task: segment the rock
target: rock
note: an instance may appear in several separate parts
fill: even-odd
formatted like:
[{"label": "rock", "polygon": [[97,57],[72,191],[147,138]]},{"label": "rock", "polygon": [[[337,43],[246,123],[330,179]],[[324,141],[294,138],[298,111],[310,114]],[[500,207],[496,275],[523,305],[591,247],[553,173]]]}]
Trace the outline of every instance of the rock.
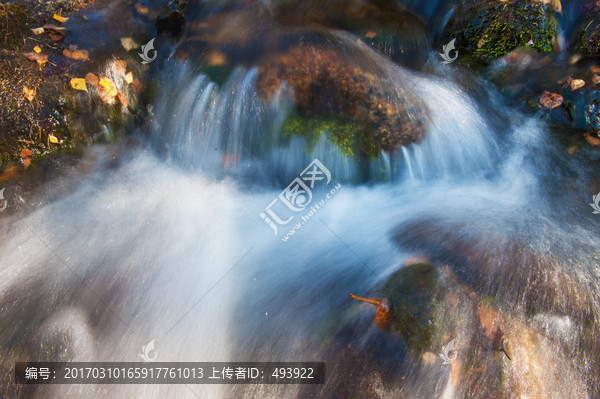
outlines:
[{"label": "rock", "polygon": [[543,53],[552,52],[557,29],[551,7],[540,2],[525,0],[518,0],[510,2],[487,0],[481,1],[463,0],[461,4],[457,9],[447,31],[447,38],[457,38],[456,44],[460,50],[471,54],[485,64],[489,63],[507,54],[512,50],[530,44],[533,49]]},{"label": "rock", "polygon": [[[283,53],[267,57],[259,66],[258,90],[268,99],[272,98],[285,81],[293,95],[298,113],[305,118],[332,116],[352,121],[359,130],[357,141],[372,141],[373,145],[366,153],[371,155],[377,153],[379,148],[390,153],[403,145],[421,141],[425,133],[428,111],[420,99],[408,90],[404,90],[399,94],[394,88],[386,87],[386,83],[355,63],[350,62],[338,51],[314,44],[313,46],[294,46]],[[347,135],[352,135],[347,129],[343,129]]]}]

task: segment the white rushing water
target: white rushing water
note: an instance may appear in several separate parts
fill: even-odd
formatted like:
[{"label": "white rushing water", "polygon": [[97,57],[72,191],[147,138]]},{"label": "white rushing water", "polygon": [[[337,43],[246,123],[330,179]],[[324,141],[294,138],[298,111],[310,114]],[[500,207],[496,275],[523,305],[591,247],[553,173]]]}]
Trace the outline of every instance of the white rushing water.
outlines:
[{"label": "white rushing water", "polygon": [[[426,140],[373,162],[377,168],[393,163],[397,182],[370,186],[351,185],[356,167],[323,139],[309,155],[300,138],[278,148],[275,138],[262,133],[274,131],[289,111],[285,102],[265,105],[253,92],[256,70],[237,70],[230,81],[220,89],[201,75],[192,79],[185,90],[169,90],[165,107],[157,111],[153,139],[160,155],[138,149],[111,169],[105,163],[111,156],[109,148],[98,147],[88,156],[97,158],[94,171],[61,198],[30,213],[4,219],[0,228],[0,302],[2,306],[0,334],[1,357],[8,360],[138,361],[142,346],[154,339],[159,361],[320,361],[335,328],[329,324],[359,317],[346,296],[350,292],[368,292],[415,252],[400,249],[391,239],[393,230],[410,222],[433,221],[458,235],[468,229],[483,237],[509,237],[523,230],[534,247],[543,246],[549,229],[570,249],[569,232],[539,197],[539,178],[526,155],[545,138],[545,132],[534,119],[508,126],[509,149],[501,153],[499,139],[474,103],[456,84],[438,79],[414,76],[420,95],[433,112]],[[287,230],[282,229],[277,236],[259,216],[290,182],[282,179],[299,174],[316,157],[331,171],[330,187],[340,182],[340,189],[285,242],[280,239]],[[238,392],[229,387],[202,385],[143,386],[139,385],[99,386],[42,386],[24,393],[24,397],[65,398],[98,397],[115,398],[294,397],[299,386],[249,386]],[[588,225],[578,230],[577,245],[597,247],[598,239]],[[10,363],[2,366],[5,395],[12,390],[7,381]],[[568,319],[552,325],[560,331],[570,328]],[[415,388],[411,397],[427,397],[427,392]],[[431,385],[447,386],[447,374]],[[322,198],[326,192],[314,191],[315,198]],[[588,278],[598,271],[583,270]],[[234,170],[227,172],[231,157]],[[378,332],[370,328],[371,339]]]}]

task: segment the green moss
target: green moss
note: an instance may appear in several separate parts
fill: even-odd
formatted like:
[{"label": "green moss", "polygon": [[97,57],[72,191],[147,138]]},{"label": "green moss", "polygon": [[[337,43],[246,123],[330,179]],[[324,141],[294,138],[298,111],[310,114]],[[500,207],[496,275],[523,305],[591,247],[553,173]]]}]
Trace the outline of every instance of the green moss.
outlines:
[{"label": "green moss", "polygon": [[503,56],[516,48],[525,46],[532,40],[531,47],[540,52],[551,52],[553,48],[553,42],[556,31],[556,20],[547,14],[544,5],[539,2],[531,2],[527,0],[518,0],[514,2],[491,2],[476,10],[474,17],[464,26],[458,44],[470,51],[484,62],[490,62]]},{"label": "green moss", "polygon": [[337,145],[341,152],[346,155],[354,157],[358,159],[361,155],[365,155],[369,157],[377,157],[381,150],[366,127],[362,123],[353,121],[336,115],[323,115],[311,118],[302,117],[299,113],[294,113],[285,120],[282,128],[284,137],[289,137],[293,135],[301,136],[306,139],[309,151],[313,149],[322,134],[325,134],[330,141]]},{"label": "green moss", "polygon": [[600,55],[600,17],[596,16],[595,18],[587,22],[584,27],[579,33],[575,43],[575,47],[577,51],[587,54]]}]

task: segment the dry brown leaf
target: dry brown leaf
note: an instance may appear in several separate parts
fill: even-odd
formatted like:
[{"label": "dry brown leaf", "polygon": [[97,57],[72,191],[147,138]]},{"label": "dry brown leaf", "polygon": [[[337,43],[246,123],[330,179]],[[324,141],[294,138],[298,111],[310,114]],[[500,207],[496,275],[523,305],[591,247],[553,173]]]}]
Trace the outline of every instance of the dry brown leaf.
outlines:
[{"label": "dry brown leaf", "polygon": [[571,90],[573,91],[585,86],[585,81],[581,79],[574,79],[570,82]]},{"label": "dry brown leaf", "polygon": [[148,15],[149,11],[150,11],[148,7],[143,5],[139,3],[136,3],[135,6],[136,11],[140,14],[143,15]]},{"label": "dry brown leaf", "polygon": [[87,73],[85,77],[85,82],[93,86],[97,86],[99,82],[99,81],[98,77],[95,74],[91,73]]},{"label": "dry brown leaf", "polygon": [[24,55],[31,61],[36,61],[39,65],[43,65],[48,62],[48,56],[44,54],[33,52],[24,53]]},{"label": "dry brown leaf", "polygon": [[119,91],[117,94],[117,96],[119,100],[123,106],[128,107],[128,102],[127,98],[123,93]]},{"label": "dry brown leaf", "polygon": [[116,74],[120,76],[125,77],[127,66],[127,62],[123,60],[115,60],[114,63],[114,67]]},{"label": "dry brown leaf", "polygon": [[106,77],[101,77],[98,85],[106,90],[108,95],[112,98],[116,96],[118,92],[117,88],[112,80]]},{"label": "dry brown leaf", "polygon": [[583,135],[585,139],[590,145],[595,146],[600,146],[600,138],[596,137],[593,136],[586,133],[586,134]]},{"label": "dry brown leaf", "polygon": [[23,148],[20,152],[19,156],[20,156],[22,162],[25,168],[29,167],[31,163],[32,152],[31,150],[27,148]]},{"label": "dry brown leaf", "polygon": [[63,55],[69,58],[77,60],[90,60],[89,58],[89,54],[87,50],[78,50],[64,49],[63,51]]},{"label": "dry brown leaf", "polygon": [[129,84],[131,84],[133,81],[133,75],[131,71],[129,72],[125,75],[125,81]]},{"label": "dry brown leaf", "polygon": [[373,31],[368,31],[365,35],[366,38],[372,39],[377,36],[377,32]]},{"label": "dry brown leaf", "polygon": [[72,78],[70,82],[73,89],[85,91],[87,92],[86,79],[80,78]]},{"label": "dry brown leaf", "polygon": [[41,48],[39,46],[35,46],[33,50],[34,50],[35,53],[39,53],[38,54],[42,52]]},{"label": "dry brown leaf", "polygon": [[53,15],[53,19],[54,19],[62,23],[63,23],[69,20],[69,18],[67,17],[63,17],[57,14],[55,14]]},{"label": "dry brown leaf", "polygon": [[131,84],[131,86],[136,94],[139,95],[141,94],[142,89],[142,85],[141,81],[137,78],[135,78]]},{"label": "dry brown leaf", "polygon": [[53,41],[60,41],[64,39],[65,33],[64,34],[65,28],[63,27],[58,26],[51,24],[47,24],[42,27],[46,30]]},{"label": "dry brown leaf", "polygon": [[37,28],[33,28],[31,29],[35,36],[36,35],[40,35],[44,33],[44,29],[43,27],[39,27]]},{"label": "dry brown leaf", "polygon": [[25,86],[23,86],[23,95],[27,100],[31,102],[35,97],[36,93],[36,89],[30,89]]},{"label": "dry brown leaf", "polygon": [[544,91],[539,101],[541,105],[549,109],[553,109],[563,104],[563,98],[560,94],[548,92],[549,91]]}]

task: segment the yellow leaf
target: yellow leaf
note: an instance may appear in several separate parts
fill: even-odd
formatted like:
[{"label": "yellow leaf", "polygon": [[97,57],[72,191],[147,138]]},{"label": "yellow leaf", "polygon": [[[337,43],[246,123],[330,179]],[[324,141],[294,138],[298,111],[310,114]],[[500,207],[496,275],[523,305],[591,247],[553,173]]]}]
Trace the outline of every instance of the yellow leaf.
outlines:
[{"label": "yellow leaf", "polygon": [[36,93],[36,89],[30,89],[25,86],[23,86],[23,96],[28,100],[31,102],[35,97]]},{"label": "yellow leaf", "polygon": [[41,49],[39,46],[35,46],[34,49],[35,52],[37,53],[41,53],[42,50]]},{"label": "yellow leaf", "polygon": [[58,139],[54,136],[50,134],[49,133],[48,138],[51,143],[59,143]]},{"label": "yellow leaf", "polygon": [[125,79],[128,84],[131,84],[133,81],[133,76],[132,72],[128,72],[125,76]]},{"label": "yellow leaf", "polygon": [[39,27],[37,28],[33,28],[31,29],[35,35],[40,35],[44,33],[44,29],[43,27]]},{"label": "yellow leaf", "polygon": [[133,38],[129,37],[122,37],[124,38],[120,38],[121,44],[126,51],[130,51],[131,50],[139,47],[140,45],[133,40]]},{"label": "yellow leaf", "polygon": [[571,90],[576,90],[584,86],[585,86],[585,81],[581,79],[574,79],[570,82],[571,88]]},{"label": "yellow leaf", "polygon": [[105,89],[107,93],[111,98],[117,96],[118,92],[118,91],[115,85],[112,80],[106,77],[101,77],[99,81],[99,85]]},{"label": "yellow leaf", "polygon": [[55,14],[54,13],[53,18],[56,20],[62,23],[66,22],[70,18],[59,16],[61,15]]},{"label": "yellow leaf", "polygon": [[87,92],[86,80],[83,78],[75,78],[71,79],[71,86],[73,89],[85,91]]}]

